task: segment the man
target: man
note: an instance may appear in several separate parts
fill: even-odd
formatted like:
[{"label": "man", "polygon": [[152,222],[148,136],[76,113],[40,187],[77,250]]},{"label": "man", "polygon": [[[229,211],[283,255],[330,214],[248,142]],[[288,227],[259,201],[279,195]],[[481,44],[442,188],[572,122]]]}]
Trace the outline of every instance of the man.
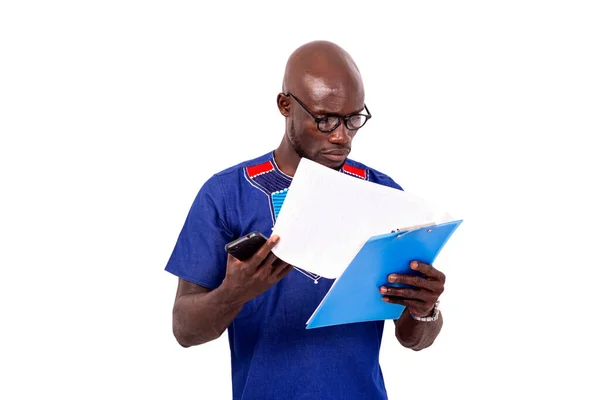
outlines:
[{"label": "man", "polygon": [[[231,241],[257,229],[268,238],[301,157],[307,158],[354,177],[403,190],[390,177],[348,158],[353,138],[370,117],[364,98],[363,84],[358,68],[348,53],[332,42],[316,41],[301,46],[289,58],[284,75],[283,90],[277,97],[277,105],[286,122],[285,134],[277,149],[253,160],[247,161],[212,176],[202,187],[191,208],[166,269],[180,278],[173,313],[173,331],[178,342],[185,348],[217,339],[227,328],[231,352],[233,399],[383,399],[387,397],[379,361],[379,354],[384,321],[358,323],[307,330],[304,325],[334,282],[309,272],[310,267],[298,268],[285,263],[270,252],[279,240],[273,236],[250,260],[243,262],[225,254],[224,246]],[[430,346],[442,328],[442,318],[436,306],[438,298],[443,291],[445,276],[430,265],[414,261],[410,265],[426,277],[392,274],[388,281],[413,285],[411,289],[381,287],[382,300],[405,305],[406,309],[395,323],[398,342],[416,351]],[[322,207],[335,207],[334,203]]]}]

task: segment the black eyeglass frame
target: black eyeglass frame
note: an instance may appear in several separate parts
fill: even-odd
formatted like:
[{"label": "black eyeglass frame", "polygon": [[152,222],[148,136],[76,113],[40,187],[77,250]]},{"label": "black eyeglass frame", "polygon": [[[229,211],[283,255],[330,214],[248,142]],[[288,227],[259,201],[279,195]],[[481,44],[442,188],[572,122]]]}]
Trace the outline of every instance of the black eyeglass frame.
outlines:
[{"label": "black eyeglass frame", "polygon": [[[332,114],[328,114],[323,117],[316,117],[308,110],[304,104],[291,93],[288,93],[284,95],[287,97],[292,97],[301,107],[316,123],[317,127],[321,132],[326,133],[330,133],[337,129],[341,123],[342,119],[347,129],[352,130],[357,130],[363,127],[372,116],[367,107],[365,103],[364,108],[368,114],[356,113],[341,117],[337,115]],[[337,118],[337,122],[333,128],[329,130],[322,130],[319,126],[320,122],[329,118]],[[363,116],[366,118],[364,123],[358,128],[353,128],[348,125],[348,120],[355,116]]]}]

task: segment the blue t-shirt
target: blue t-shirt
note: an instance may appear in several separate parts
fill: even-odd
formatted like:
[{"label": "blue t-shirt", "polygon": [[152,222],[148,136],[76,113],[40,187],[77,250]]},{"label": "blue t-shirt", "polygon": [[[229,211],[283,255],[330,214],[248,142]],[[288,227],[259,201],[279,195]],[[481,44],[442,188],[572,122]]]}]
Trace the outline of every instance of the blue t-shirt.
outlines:
[{"label": "blue t-shirt", "polygon": [[[233,400],[356,399],[386,399],[387,395],[379,362],[379,353],[384,325],[383,321],[357,323],[307,330],[306,323],[331,286],[334,281],[310,273],[297,267],[263,294],[246,303],[228,328],[231,357]],[[292,179],[278,169],[272,151],[260,157],[245,162],[214,175],[203,185],[193,203],[165,270],[183,279],[211,289],[217,288],[225,277],[227,256],[224,247],[230,241],[256,230],[269,237]],[[339,172],[402,190],[390,177],[349,159]]]}]

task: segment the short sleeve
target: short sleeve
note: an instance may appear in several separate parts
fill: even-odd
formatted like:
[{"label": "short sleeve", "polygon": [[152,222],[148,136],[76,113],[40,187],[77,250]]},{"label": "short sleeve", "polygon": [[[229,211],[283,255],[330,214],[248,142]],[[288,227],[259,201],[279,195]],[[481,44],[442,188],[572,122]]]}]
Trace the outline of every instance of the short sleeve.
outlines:
[{"label": "short sleeve", "polygon": [[193,203],[185,221],[165,270],[187,281],[212,289],[218,288],[225,276],[227,259],[227,254],[223,247],[233,239],[233,235],[224,221],[224,212],[225,208],[224,197],[216,174],[208,180],[201,188]]},{"label": "short sleeve", "polygon": [[390,177],[387,175],[375,170],[371,170],[371,180],[376,183],[396,189],[400,190],[404,189]]},{"label": "short sleeve", "polygon": [[400,190],[402,190],[404,189],[391,178],[386,176],[385,179],[382,179],[381,184],[386,186]]}]

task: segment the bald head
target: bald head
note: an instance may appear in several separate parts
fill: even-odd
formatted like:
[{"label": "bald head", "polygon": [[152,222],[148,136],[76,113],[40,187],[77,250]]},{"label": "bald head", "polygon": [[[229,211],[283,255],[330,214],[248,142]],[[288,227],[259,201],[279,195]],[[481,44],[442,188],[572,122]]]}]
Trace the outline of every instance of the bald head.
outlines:
[{"label": "bald head", "polygon": [[[275,152],[275,159],[281,169],[289,175],[293,175],[300,160],[306,158],[335,169],[341,168],[351,150],[352,140],[366,120],[367,115],[358,116],[366,107],[364,100],[364,90],[361,75],[355,63],[347,52],[337,45],[326,41],[315,41],[306,44],[295,50],[289,58],[286,66],[283,83],[283,92],[277,95],[277,102],[280,113],[285,117],[286,132],[279,147]],[[349,124],[351,116],[360,122],[359,128],[353,129]],[[329,123],[334,127],[329,130],[323,128],[322,122]]]},{"label": "bald head", "polygon": [[353,97],[361,104],[364,100],[364,90],[361,75],[355,63],[349,54],[339,46],[331,42],[325,41],[313,41],[302,46],[295,50],[289,58],[286,66],[283,83],[283,93],[290,93],[315,104],[321,104],[332,100],[336,102]]}]

